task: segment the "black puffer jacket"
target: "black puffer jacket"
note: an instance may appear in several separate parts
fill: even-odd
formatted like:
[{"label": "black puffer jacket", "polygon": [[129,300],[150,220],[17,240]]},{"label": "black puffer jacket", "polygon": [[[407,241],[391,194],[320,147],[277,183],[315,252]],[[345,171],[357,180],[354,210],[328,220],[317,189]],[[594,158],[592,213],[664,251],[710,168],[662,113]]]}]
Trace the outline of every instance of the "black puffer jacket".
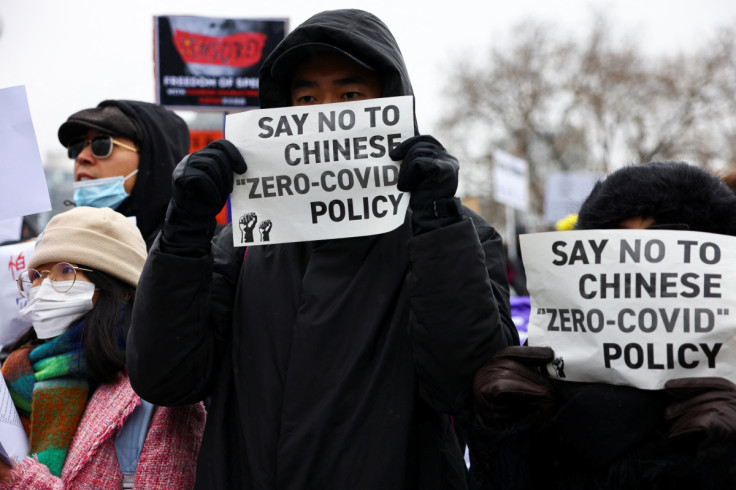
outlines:
[{"label": "black puffer jacket", "polygon": [[[465,220],[413,237],[408,215],[403,226],[386,234],[338,240],[253,247],[234,249],[230,225],[214,239],[210,255],[203,258],[187,258],[164,253],[156,241],[141,277],[128,344],[128,365],[133,386],[144,398],[160,405],[178,405],[209,397],[209,414],[199,463],[197,485],[202,488],[356,489],[465,488],[465,466],[448,414],[461,416],[475,371],[501,347],[519,342],[509,311],[503,247],[497,231],[467,209]],[[318,14],[290,34],[274,54],[311,39],[334,43],[380,67],[388,83],[385,95],[412,94],[401,55],[388,29],[372,15],[360,11],[344,10]],[[261,88],[264,107],[287,105],[285,95],[270,77],[271,56],[262,70]]]}]

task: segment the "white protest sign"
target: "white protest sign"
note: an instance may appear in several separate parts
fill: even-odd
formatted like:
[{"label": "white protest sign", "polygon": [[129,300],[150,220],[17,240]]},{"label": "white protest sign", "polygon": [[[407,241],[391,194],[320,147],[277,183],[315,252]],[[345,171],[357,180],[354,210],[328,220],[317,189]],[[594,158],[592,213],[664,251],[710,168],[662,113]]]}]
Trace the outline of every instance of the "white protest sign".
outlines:
[{"label": "white protest sign", "polygon": [[529,204],[529,195],[528,191],[529,185],[528,164],[525,160],[500,150],[494,150],[493,155],[494,166],[493,175],[493,186],[494,198],[497,202],[514,208],[520,211],[527,211]]},{"label": "white protest sign", "polygon": [[389,151],[414,134],[413,96],[406,96],[341,103],[256,110],[226,116],[226,136],[242,153],[248,166],[246,174],[235,174],[235,183],[231,198],[234,245],[246,246],[363,236],[388,232],[400,226],[404,221],[409,199],[407,194],[397,190],[398,164],[389,158]]},{"label": "white protest sign", "polygon": [[529,345],[553,347],[556,359],[548,368],[549,375],[559,379],[627,385],[645,389],[660,389],[669,378],[716,376],[736,382],[736,356],[734,338],[736,331],[736,238],[717,234],[667,230],[590,230],[527,234],[520,237],[531,300],[531,312],[528,330]]},{"label": "white protest sign", "polygon": [[4,270],[0,270],[0,345],[11,345],[32,326],[29,322],[19,317],[19,310],[27,305],[28,300],[20,294],[16,285],[16,280],[22,271],[26,269],[29,261],[34,252],[35,246],[35,240],[8,245],[0,246],[0,258]]},{"label": "white protest sign", "polygon": [[602,174],[582,172],[553,172],[548,175],[545,182],[544,211],[545,221],[551,225],[571,214],[577,213],[581,205],[590,193],[596,182],[602,178]]},{"label": "white protest sign", "polygon": [[50,210],[51,206],[47,185],[24,86],[16,86],[8,88],[0,89],[0,147],[3,153],[0,163],[3,177],[0,181],[0,219],[14,218]]}]

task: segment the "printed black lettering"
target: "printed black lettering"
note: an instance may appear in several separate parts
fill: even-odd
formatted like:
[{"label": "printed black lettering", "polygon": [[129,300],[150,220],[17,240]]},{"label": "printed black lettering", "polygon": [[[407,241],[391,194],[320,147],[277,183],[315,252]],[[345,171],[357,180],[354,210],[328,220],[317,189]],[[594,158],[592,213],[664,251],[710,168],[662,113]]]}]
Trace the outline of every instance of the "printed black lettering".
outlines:
[{"label": "printed black lettering", "polygon": [[389,199],[392,205],[393,209],[393,216],[397,215],[399,205],[404,195],[405,194],[401,193],[397,195],[389,195]]},{"label": "printed black lettering", "polygon": [[601,259],[603,250],[608,242],[608,239],[604,239],[598,244],[593,240],[589,240],[590,245],[593,250],[595,257],[595,264],[601,264]]},{"label": "printed black lettering", "polygon": [[369,155],[365,152],[367,148],[367,137],[357,137],[353,139],[354,147],[353,146],[354,152],[354,157],[357,161],[357,159],[367,159]]},{"label": "printed black lettering", "polygon": [[382,135],[374,135],[369,140],[371,148],[377,151],[370,152],[369,156],[373,158],[379,158],[383,157],[386,153],[385,147],[381,143],[384,138]]},{"label": "printed black lettering", "polygon": [[700,346],[707,359],[708,363],[708,368],[712,369],[716,367],[716,358],[722,346],[722,343],[718,343],[714,344],[712,350],[706,343],[701,343]]},{"label": "printed black lettering", "polygon": [[584,324],[585,316],[582,310],[578,309],[571,309],[572,316],[573,330],[576,332],[580,331],[582,332],[586,332]]},{"label": "printed black lettering", "polygon": [[547,329],[549,331],[559,331],[559,327],[555,326],[555,320],[557,316],[557,310],[555,309],[546,309],[546,313],[550,314],[550,320],[548,324]]},{"label": "printed black lettering", "polygon": [[259,120],[258,124],[260,128],[266,131],[258,134],[259,138],[268,138],[273,136],[274,132],[273,128],[268,124],[274,120],[270,117],[264,117]]},{"label": "printed black lettering", "polygon": [[689,350],[697,352],[698,348],[693,344],[687,343],[680,346],[678,350],[678,361],[681,366],[687,369],[692,369],[698,366],[699,361],[688,362],[685,357],[686,350]]},{"label": "printed black lettering", "polygon": [[252,199],[258,198],[262,198],[262,197],[257,191],[259,179],[257,178],[246,178],[246,182],[250,184],[251,186],[249,194],[249,198]]},{"label": "printed black lettering", "polygon": [[562,250],[567,244],[563,241],[555,241],[552,245],[552,250],[553,254],[561,258],[552,261],[553,265],[561,266],[567,264],[567,254]]},{"label": "printed black lettering", "polygon": [[722,278],[721,274],[704,274],[704,278],[703,295],[706,298],[721,298],[721,294],[720,291],[717,291],[721,285],[718,281]]},{"label": "printed black lettering", "polygon": [[275,186],[274,181],[275,180],[273,176],[262,177],[261,181],[263,190],[263,198],[272,197],[276,197],[277,194],[274,191]]},{"label": "printed black lettering", "polygon": [[700,276],[695,273],[686,273],[682,275],[681,281],[686,290],[680,293],[681,296],[687,298],[693,298],[698,296],[700,292],[700,289],[697,283],[691,281],[691,279],[696,279]]},{"label": "printed black lettering", "polygon": [[560,331],[565,332],[570,332],[572,331],[571,327],[567,326],[570,319],[569,313],[569,309],[559,309],[560,323]]},{"label": "printed black lettering", "polygon": [[603,343],[603,347],[604,355],[603,353],[604,361],[604,366],[609,369],[611,368],[611,362],[614,360],[620,359],[622,353],[622,349],[618,344],[612,343]]},{"label": "printed black lettering", "polygon": [[276,177],[276,181],[279,197],[287,194],[291,196],[293,193],[291,190],[291,181],[290,177],[284,175],[280,175]]},{"label": "printed black lettering", "polygon": [[292,156],[292,151],[299,150],[300,148],[298,144],[294,143],[291,143],[286,145],[284,152],[285,152],[285,162],[291,166],[295,166],[301,163],[301,158],[298,157],[294,158]]},{"label": "printed black lettering", "polygon": [[315,224],[318,222],[318,218],[325,215],[327,211],[327,207],[324,202],[318,201],[310,202],[311,211],[312,219],[312,223]]},{"label": "printed black lettering", "polygon": [[655,362],[654,345],[650,343],[647,346],[647,368],[652,369],[661,370],[665,368],[664,364],[659,364]]},{"label": "printed black lettering", "polygon": [[376,106],[372,107],[367,107],[363,110],[369,114],[369,124],[371,128],[375,128],[376,126],[376,112],[380,110],[380,106]]},{"label": "printed black lettering", "polygon": [[285,133],[290,136],[294,135],[289,124],[288,119],[286,115],[282,115],[279,119],[274,135],[274,137],[278,137]]}]

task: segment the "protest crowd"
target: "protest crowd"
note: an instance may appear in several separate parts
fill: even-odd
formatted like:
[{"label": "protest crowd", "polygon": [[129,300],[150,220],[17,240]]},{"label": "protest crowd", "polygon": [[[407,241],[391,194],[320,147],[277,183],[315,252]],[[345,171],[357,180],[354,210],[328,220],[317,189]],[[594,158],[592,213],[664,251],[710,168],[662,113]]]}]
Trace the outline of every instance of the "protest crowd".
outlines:
[{"label": "protest crowd", "polygon": [[[252,119],[228,115],[226,136],[191,152],[189,128],[182,118],[158,103],[110,99],[72,114],[58,129],[58,139],[74,163],[74,206],[54,216],[31,242],[33,249],[16,279],[17,333],[2,349],[0,488],[467,489],[611,489],[734,488],[736,482],[736,372],[726,367],[733,337],[720,326],[728,320],[732,236],[736,236],[736,193],[722,179],[686,162],[656,161],[624,166],[599,180],[579,209],[558,230],[522,241],[524,263],[510,267],[501,234],[457,197],[460,162],[436,138],[421,132],[414,113],[413,88],[401,51],[390,29],[370,12],[346,9],[319,12],[289,32],[270,52],[259,68],[258,107]],[[286,232],[283,217],[270,209],[310,191],[321,197],[307,206],[304,221]],[[684,251],[679,266],[664,253],[674,248]],[[217,216],[230,205],[233,219],[223,225]],[[293,141],[316,120],[317,133]],[[263,173],[270,161],[287,169]],[[247,138],[231,131],[254,126]],[[608,336],[612,329],[628,337]]]}]

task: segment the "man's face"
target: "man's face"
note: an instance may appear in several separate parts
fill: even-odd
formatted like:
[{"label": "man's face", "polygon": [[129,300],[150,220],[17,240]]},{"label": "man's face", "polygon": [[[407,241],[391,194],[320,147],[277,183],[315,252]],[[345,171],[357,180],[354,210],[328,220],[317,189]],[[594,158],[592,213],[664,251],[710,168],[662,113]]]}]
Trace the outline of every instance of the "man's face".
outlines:
[{"label": "man's face", "polygon": [[296,71],[291,82],[291,105],[296,106],[333,103],[377,98],[381,97],[381,81],[377,74],[362,67],[346,57],[338,54],[322,56],[312,58],[303,63]]},{"label": "man's face", "polygon": [[[113,145],[111,155],[106,158],[97,158],[92,152],[88,143],[77,157],[75,161],[74,172],[74,182],[78,181],[121,176],[125,177],[138,168],[140,159],[139,153],[118,145]],[[124,182],[125,191],[130,194],[135,184],[136,174]],[[113,135],[113,140],[132,147],[136,147],[135,143],[130,139]],[[96,136],[104,135],[95,130],[89,130],[84,137],[86,141]]]}]

